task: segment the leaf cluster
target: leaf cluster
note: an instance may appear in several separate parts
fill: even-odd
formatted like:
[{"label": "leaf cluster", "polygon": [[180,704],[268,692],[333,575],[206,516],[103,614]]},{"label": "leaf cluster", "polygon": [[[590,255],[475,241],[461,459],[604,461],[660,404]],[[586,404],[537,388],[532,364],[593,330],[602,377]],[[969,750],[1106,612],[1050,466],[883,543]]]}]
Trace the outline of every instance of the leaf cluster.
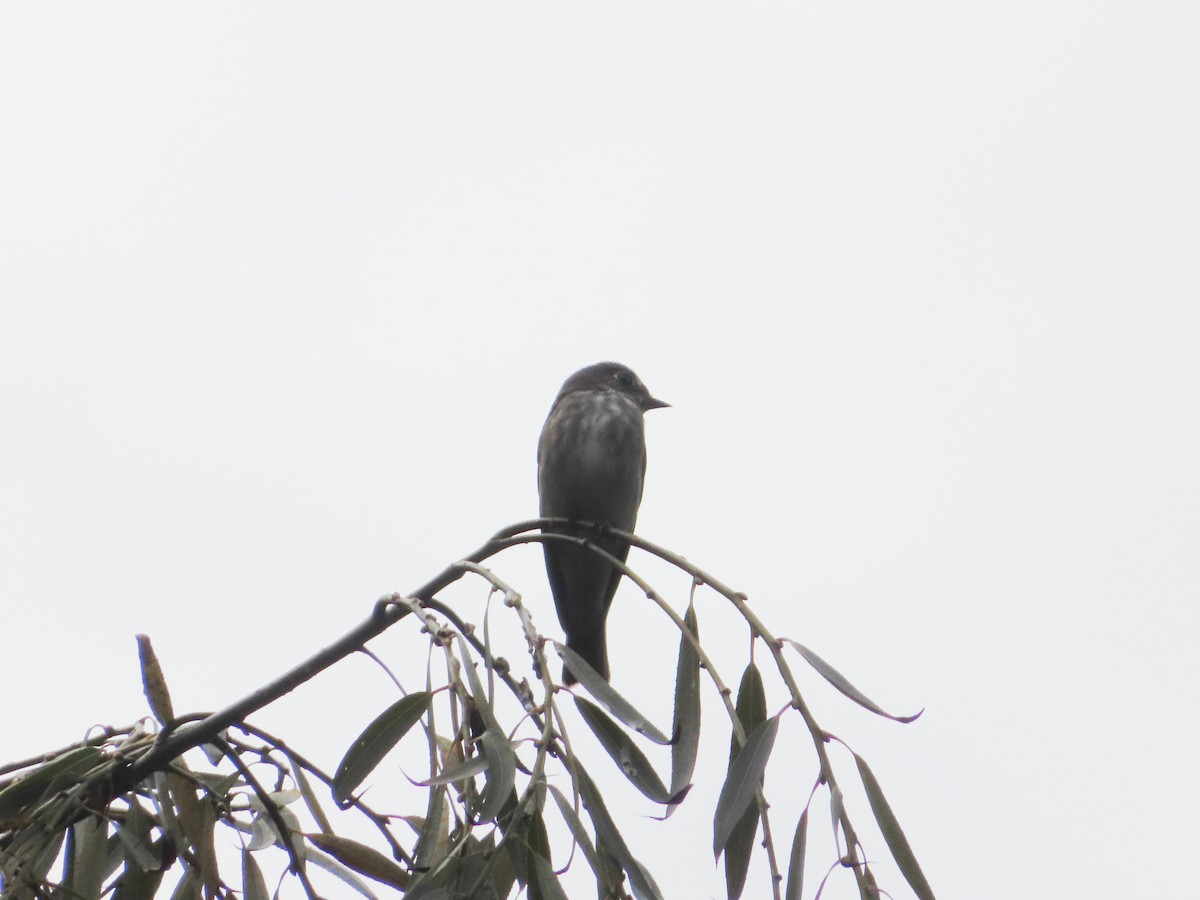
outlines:
[{"label": "leaf cluster", "polygon": [[[845,696],[877,714],[908,723],[883,711],[822,658],[798,642],[772,636],[742,596],[676,555],[632,535],[619,536],[682,569],[691,578],[691,596],[682,617],[634,571],[589,540],[589,525],[576,534],[540,532],[558,519],[514,525],[413,593],[381,597],[367,621],[296,669],[218,714],[176,717],[161,669],[148,639],[138,637],[145,691],[153,716],[121,729],[105,729],[68,748],[0,767],[0,889],[4,898],[77,897],[151,898],[270,897],[292,882],[308,897],[319,896],[310,877],[319,870],[361,895],[500,900],[523,888],[534,899],[567,897],[560,876],[582,859],[601,898],[656,900],[665,894],[621,831],[621,811],[610,809],[596,781],[609,764],[667,817],[687,803],[700,746],[702,691],[708,682],[728,716],[729,759],[713,818],[713,855],[724,864],[727,897],[741,897],[755,855],[765,864],[776,900],[800,900],[804,895],[809,814],[819,791],[826,792],[839,855],[811,895],[818,899],[834,870],[849,870],[864,899],[882,895],[845,804],[827,747],[841,740],[820,729],[797,686],[785,651],[792,650]],[[508,546],[547,540],[573,541],[609,558],[679,630],[671,728],[658,727],[565,646],[542,637],[519,594],[480,563]],[[351,740],[338,766],[329,772],[286,742],[249,724],[247,716],[351,652],[367,652],[366,641],[401,621],[416,622],[429,643],[424,686],[404,690]],[[747,623],[752,646],[765,646],[789,702],[772,714],[762,667],[751,657],[734,692],[725,682],[701,643],[697,591],[703,586],[732,605]],[[784,717],[798,717],[811,737],[819,761],[807,803],[792,827],[785,860],[775,844],[768,798],[770,763]],[[488,617],[480,633],[436,598],[441,588],[467,573],[485,579],[526,639],[528,676],[517,679],[509,662],[493,655]],[[884,841],[917,898],[934,897],[876,777],[861,756],[853,754],[857,775]],[[428,773],[412,781],[421,800],[404,811],[381,813],[363,793],[393,753],[410,760],[423,739]],[[560,657],[581,682],[573,692],[553,681],[546,651]],[[571,730],[590,730],[609,760],[577,752]]]}]

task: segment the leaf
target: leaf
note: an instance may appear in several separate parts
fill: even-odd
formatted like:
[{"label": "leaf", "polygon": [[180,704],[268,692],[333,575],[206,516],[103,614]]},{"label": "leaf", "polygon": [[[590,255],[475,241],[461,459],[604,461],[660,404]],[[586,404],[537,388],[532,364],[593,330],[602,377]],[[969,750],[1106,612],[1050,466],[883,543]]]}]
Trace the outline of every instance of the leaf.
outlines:
[{"label": "leaf", "polygon": [[754,841],[759,825],[759,811],[756,804],[751,804],[745,811],[734,827],[724,849],[725,874],[727,897],[731,900],[737,900],[743,892],[754,845]]},{"label": "leaf", "polygon": [[486,726],[499,731],[503,731],[495,717],[494,710],[475,669],[470,648],[465,639],[460,634],[457,638],[462,664],[462,668],[466,671],[475,707],[483,718]]},{"label": "leaf", "polygon": [[119,838],[126,848],[126,860],[134,862],[142,871],[151,871],[161,868],[161,861],[151,841],[149,818],[138,803],[130,799],[130,804],[123,821],[118,827],[117,832]]},{"label": "leaf", "polygon": [[[378,896],[373,892],[367,884],[360,879],[349,869],[334,858],[313,848],[308,848],[305,860],[323,869],[356,891],[368,900],[378,900]],[[411,895],[405,894],[406,898]]]},{"label": "leaf", "polygon": [[476,815],[476,822],[492,822],[504,807],[507,798],[515,783],[516,765],[516,757],[511,745],[504,735],[489,728],[479,739],[480,745],[487,763],[488,778],[480,799],[480,803]]},{"label": "leaf", "polygon": [[[68,873],[62,885],[67,893],[87,897],[98,897],[104,882],[120,863],[123,857],[118,853],[110,853],[108,837],[108,820],[94,815],[80,820],[70,827],[70,853]],[[119,841],[116,849],[120,849]]]},{"label": "leaf", "polygon": [[197,797],[195,785],[181,774],[171,771],[166,774],[171,800],[174,804],[178,825],[182,830],[185,846],[190,846],[194,849],[200,882],[208,892],[215,892],[219,883],[219,868],[215,851],[214,832],[216,813],[212,803],[207,800]]},{"label": "leaf", "polygon": [[0,823],[6,823],[16,819],[23,812],[42,798],[76,783],[102,759],[101,751],[95,746],[85,746],[68,751],[7,786],[0,793]]},{"label": "leaf", "polygon": [[375,880],[402,890],[407,887],[410,877],[409,873],[400,866],[392,859],[369,846],[338,835],[317,833],[305,835],[309,841],[351,869]]},{"label": "leaf", "polygon": [[[739,686],[735,709],[744,734],[748,735],[766,719],[766,700],[762,677],[756,665],[752,661],[744,671]],[[730,756],[730,767],[739,748],[735,734],[731,737]]]},{"label": "leaf", "polygon": [[721,791],[714,820],[714,858],[719,857],[736,825],[754,801],[778,731],[779,717],[774,716],[761,723],[749,736],[734,760]]},{"label": "leaf", "polygon": [[252,853],[248,849],[243,849],[242,856],[243,874],[242,872],[243,894],[245,900],[269,900],[270,895],[263,874]]},{"label": "leaf", "polygon": [[338,806],[344,808],[352,793],[421,717],[427,709],[431,693],[426,691],[412,693],[398,701],[373,720],[347,751],[339,765],[332,784],[333,797]]},{"label": "leaf", "polygon": [[322,833],[329,834],[333,833],[332,827],[320,804],[303,768],[290,753],[286,754],[290,767],[291,774],[303,796],[306,806],[316,822]]},{"label": "leaf", "polygon": [[200,884],[193,870],[189,868],[185,870],[184,877],[180,880],[171,896],[171,900],[202,900]]},{"label": "leaf", "polygon": [[801,900],[802,895],[804,867],[806,847],[806,836],[808,809],[806,808],[799,819],[793,839],[786,885],[785,900]]},{"label": "leaf", "polygon": [[136,634],[144,693],[151,711],[157,720],[164,725],[170,724],[175,719],[171,700],[162,670],[151,644],[149,636],[144,634]]},{"label": "leaf", "polygon": [[480,755],[466,760],[451,767],[444,768],[438,776],[422,781],[414,781],[413,783],[419,786],[426,787],[463,781],[468,779],[488,769],[489,762],[486,756]]},{"label": "leaf", "polygon": [[598,707],[582,697],[575,697],[575,704],[581,716],[630,782],[649,798],[664,805],[673,799],[671,793],[665,786],[647,758],[633,742],[628,734]]},{"label": "leaf", "polygon": [[549,785],[549,790],[554,798],[564,820],[592,869],[599,875],[600,874],[597,864],[596,850],[590,838],[570,800],[557,788]]},{"label": "leaf", "polygon": [[437,786],[430,792],[429,803],[426,816],[418,837],[415,852],[414,868],[420,870],[433,868],[444,857],[448,826],[445,801],[446,789],[442,786]]},{"label": "leaf", "polygon": [[530,849],[529,856],[532,865],[535,881],[530,887],[529,897],[533,900],[569,900],[560,883],[550,861],[534,850]]},{"label": "leaf", "polygon": [[165,869],[143,870],[127,858],[125,870],[117,882],[111,900],[152,900],[158,894],[158,890],[165,873]]},{"label": "leaf", "polygon": [[618,693],[593,670],[575,651],[556,641],[550,641],[567,666],[600,704],[617,719],[652,741],[661,745],[667,745],[672,742],[627,700]]},{"label": "leaf", "polygon": [[583,768],[579,767],[576,772],[579,791],[582,801],[590,816],[597,834],[597,840],[616,860],[628,876],[634,895],[640,900],[663,900],[661,892],[651,875],[632,854],[610,816],[591,778]]},{"label": "leaf", "polygon": [[813,651],[793,640],[784,638],[785,642],[794,647],[812,667],[843,694],[865,708],[883,717],[906,724],[915,720],[924,712],[924,708],[911,716],[897,716],[888,713],[863,694],[841,674]]},{"label": "leaf", "polygon": [[934,900],[934,895],[889,804],[874,774],[860,755],[854,754],[861,778],[873,813],[895,861],[919,900]]},{"label": "leaf", "polygon": [[[681,636],[677,668],[671,752],[671,794],[676,795],[690,784],[697,759],[701,721],[700,678],[699,657],[690,640],[685,636]],[[690,604],[683,621],[693,635],[698,636],[698,626],[694,604]],[[683,797],[669,805],[667,816],[671,814]]]}]

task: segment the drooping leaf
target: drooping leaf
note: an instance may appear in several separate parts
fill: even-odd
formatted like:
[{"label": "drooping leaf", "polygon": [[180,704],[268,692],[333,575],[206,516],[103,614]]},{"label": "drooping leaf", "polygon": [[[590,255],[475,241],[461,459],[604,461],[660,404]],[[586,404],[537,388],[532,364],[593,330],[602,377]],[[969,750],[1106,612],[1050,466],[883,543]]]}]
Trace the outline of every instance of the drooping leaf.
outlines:
[{"label": "drooping leaf", "polygon": [[652,741],[661,745],[667,745],[672,742],[626,699],[618,693],[602,678],[576,653],[568,647],[556,641],[552,641],[556,650],[567,666],[598,702],[603,707],[617,719]]},{"label": "drooping leaf", "polygon": [[291,773],[305,801],[306,806],[316,822],[322,833],[329,834],[333,833],[332,827],[320,804],[303,768],[291,754],[286,755],[291,768]]},{"label": "drooping leaf", "polygon": [[714,819],[714,858],[719,857],[735,827],[746,811],[755,801],[762,777],[778,731],[779,717],[774,716],[761,723],[749,736],[734,760],[720,794]]},{"label": "drooping leaf", "polygon": [[257,862],[254,858],[254,854],[247,849],[242,850],[242,871],[243,895],[246,900],[269,900],[270,894],[263,874]]},{"label": "drooping leaf", "polygon": [[117,832],[119,838],[125,847],[126,860],[132,860],[142,871],[151,871],[161,868],[161,861],[151,841],[150,820],[139,804],[131,799],[123,821],[119,826]]},{"label": "drooping leaf", "polygon": [[373,720],[346,752],[333,779],[332,790],[335,803],[344,808],[352,793],[421,717],[428,707],[431,694],[425,691],[411,693],[395,703]]},{"label": "drooping leaf", "polygon": [[728,900],[738,900],[743,892],[760,820],[758,806],[753,802],[744,812],[733,828],[724,848],[724,865],[727,896]]},{"label": "drooping leaf", "polygon": [[930,886],[875,776],[863,758],[855,753],[856,763],[873,813],[895,861],[919,900],[934,900],[934,895]]},{"label": "drooping leaf", "polygon": [[[767,718],[765,691],[762,676],[755,663],[751,662],[744,671],[740,681],[735,708],[743,733],[747,736],[759,726]],[[730,768],[740,748],[735,734],[731,736],[730,751]]]},{"label": "drooping leaf", "polygon": [[419,870],[431,869],[443,858],[448,840],[447,830],[446,787],[436,785],[430,792],[427,813],[420,830],[415,852],[415,868]]},{"label": "drooping leaf", "polygon": [[529,855],[533,871],[533,879],[530,885],[530,900],[569,900],[561,885],[550,861],[537,852],[531,849]]},{"label": "drooping leaf", "polygon": [[[671,752],[671,794],[676,795],[690,784],[698,753],[701,722],[700,677],[699,658],[695,648],[686,636],[681,636],[677,667]],[[698,624],[694,604],[690,604],[683,621],[693,635],[698,636]],[[667,810],[668,817],[673,812],[679,801],[674,801]]]},{"label": "drooping leaf", "polygon": [[834,842],[840,856],[844,852],[849,852],[847,847],[844,851],[841,836],[846,835],[845,822],[845,810],[842,791],[839,786],[830,786],[830,809]]},{"label": "drooping leaf", "polygon": [[171,900],[202,900],[201,885],[193,869],[185,869],[184,877],[180,880],[171,896]]},{"label": "drooping leaf", "polygon": [[611,854],[627,875],[634,895],[640,900],[662,900],[663,895],[647,869],[633,856],[608,812],[594,783],[583,767],[578,767],[577,772],[577,783],[582,801],[590,816],[597,835],[598,853],[601,845]]},{"label": "drooping leaf", "polygon": [[863,694],[839,672],[809,648],[791,639],[783,639],[789,644],[821,675],[843,694],[865,708],[883,717],[902,723],[909,723],[917,719],[924,711],[923,709],[910,716],[899,716],[888,713]]},{"label": "drooping leaf", "polygon": [[114,852],[109,852],[108,821],[98,816],[87,816],[70,827],[70,853],[66,877],[62,883],[66,893],[87,897],[99,895],[104,882],[120,863],[124,856],[118,840]]},{"label": "drooping leaf", "polygon": [[512,862],[516,876],[527,887],[533,897],[539,891],[536,855],[548,860],[551,854],[548,835],[542,813],[544,802],[544,791],[536,790],[531,798],[524,798],[524,806],[518,807],[518,799],[515,789],[510,792],[499,820],[505,833],[504,847],[507,858]]},{"label": "drooping leaf", "polygon": [[486,727],[502,731],[496,718],[489,698],[475,669],[469,646],[464,638],[460,634],[457,639],[462,666],[466,672],[470,686],[475,709],[483,717]]},{"label": "drooping leaf", "polygon": [[444,769],[436,776],[426,780],[412,782],[419,786],[425,787],[442,784],[448,784],[466,780],[488,769],[489,763],[488,758],[484,755],[477,755],[453,766]]},{"label": "drooping leaf", "polygon": [[214,836],[216,813],[212,803],[205,797],[198,797],[195,785],[181,774],[173,771],[167,773],[170,797],[174,804],[178,825],[182,831],[186,846],[192,846],[200,882],[206,891],[215,892],[220,882],[218,861],[216,856]]},{"label": "drooping leaf", "polygon": [[582,697],[576,697],[575,702],[580,715],[629,781],[650,799],[663,804],[667,803],[673,798],[647,758],[624,730],[598,707]]},{"label": "drooping leaf", "polygon": [[111,896],[112,900],[152,900],[157,896],[160,885],[165,873],[165,869],[161,867],[149,870],[143,870],[134,861],[127,857],[124,871],[118,880]]},{"label": "drooping leaf", "polygon": [[806,848],[806,837],[808,810],[807,807],[799,818],[792,843],[786,886],[785,900],[801,900],[802,895],[804,868]]},{"label": "drooping leaf", "polygon": [[402,890],[407,887],[410,877],[409,873],[389,857],[369,846],[339,835],[318,833],[305,835],[309,841],[349,868],[372,879]]},{"label": "drooping leaf", "polygon": [[511,745],[501,732],[489,729],[480,738],[480,745],[483,755],[487,762],[487,782],[481,795],[476,817],[478,822],[494,821],[505,805],[506,800],[515,783],[516,767],[516,757]]},{"label": "drooping leaf", "polygon": [[308,848],[306,852],[306,860],[326,871],[356,891],[367,900],[380,900],[366,883],[357,877],[354,872],[332,856],[326,854],[314,848]]},{"label": "drooping leaf", "polygon": [[593,870],[599,875],[597,864],[596,850],[584,826],[570,800],[557,788],[551,785],[549,789],[557,804],[561,814],[571,833]]}]

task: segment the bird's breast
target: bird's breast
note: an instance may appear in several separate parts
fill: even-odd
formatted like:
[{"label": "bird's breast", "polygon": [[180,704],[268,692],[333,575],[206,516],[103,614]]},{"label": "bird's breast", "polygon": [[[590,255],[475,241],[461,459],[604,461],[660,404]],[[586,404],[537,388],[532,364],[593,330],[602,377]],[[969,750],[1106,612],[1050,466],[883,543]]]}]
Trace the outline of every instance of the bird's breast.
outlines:
[{"label": "bird's breast", "polygon": [[642,413],[633,402],[613,392],[579,392],[559,398],[545,425],[539,446],[539,489],[543,514],[606,522],[617,527],[632,528],[640,500],[645,463],[645,443]]}]

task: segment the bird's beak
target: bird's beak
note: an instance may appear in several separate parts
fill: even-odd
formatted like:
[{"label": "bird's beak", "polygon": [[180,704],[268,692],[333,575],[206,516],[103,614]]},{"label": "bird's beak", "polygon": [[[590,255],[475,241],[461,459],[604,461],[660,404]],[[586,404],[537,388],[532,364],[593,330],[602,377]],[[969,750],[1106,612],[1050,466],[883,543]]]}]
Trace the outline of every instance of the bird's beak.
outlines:
[{"label": "bird's beak", "polygon": [[671,404],[649,396],[642,404],[643,412],[659,408],[669,408]]}]

